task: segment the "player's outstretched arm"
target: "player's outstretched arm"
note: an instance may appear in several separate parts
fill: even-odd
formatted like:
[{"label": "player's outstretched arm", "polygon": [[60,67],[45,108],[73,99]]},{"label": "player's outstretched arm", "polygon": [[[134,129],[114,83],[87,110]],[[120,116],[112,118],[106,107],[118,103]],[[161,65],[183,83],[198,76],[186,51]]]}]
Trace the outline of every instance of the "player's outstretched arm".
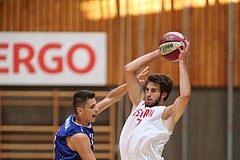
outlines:
[{"label": "player's outstretched arm", "polygon": [[[99,109],[98,114],[105,110],[106,109],[111,105],[114,103],[115,103],[121,99],[127,92],[126,82],[125,84],[121,85],[109,92],[105,98],[99,102],[98,101],[97,105]],[[144,83],[144,81],[146,76],[149,72],[149,66],[145,67],[137,76],[137,78],[140,83]]]},{"label": "player's outstretched arm", "polygon": [[126,93],[127,92],[126,85],[127,84],[123,84],[114,89],[110,91],[104,99],[97,103],[97,108],[98,106],[99,110],[97,114],[99,114],[106,109],[111,105],[116,102],[120,100]]}]

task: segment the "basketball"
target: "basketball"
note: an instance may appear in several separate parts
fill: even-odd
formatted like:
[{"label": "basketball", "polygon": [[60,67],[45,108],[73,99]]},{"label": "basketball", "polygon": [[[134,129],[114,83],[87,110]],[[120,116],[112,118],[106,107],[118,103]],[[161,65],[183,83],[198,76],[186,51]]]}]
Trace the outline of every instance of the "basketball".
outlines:
[{"label": "basketball", "polygon": [[182,46],[182,44],[181,42],[184,42],[186,38],[180,33],[178,32],[168,32],[160,39],[159,48],[160,53],[162,56],[164,58],[169,61],[177,61],[179,56],[180,52],[177,48]]}]

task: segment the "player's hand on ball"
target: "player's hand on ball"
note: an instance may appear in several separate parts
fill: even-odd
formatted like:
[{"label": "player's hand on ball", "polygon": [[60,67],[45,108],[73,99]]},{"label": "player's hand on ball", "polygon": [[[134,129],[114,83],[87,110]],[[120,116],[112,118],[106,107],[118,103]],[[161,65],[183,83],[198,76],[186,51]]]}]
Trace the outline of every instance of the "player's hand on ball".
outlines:
[{"label": "player's hand on ball", "polygon": [[179,62],[184,62],[185,63],[189,54],[190,54],[189,50],[190,46],[190,42],[186,40],[185,42],[181,42],[183,47],[182,46],[182,50],[179,46],[178,49],[180,51],[179,58],[178,57]]}]

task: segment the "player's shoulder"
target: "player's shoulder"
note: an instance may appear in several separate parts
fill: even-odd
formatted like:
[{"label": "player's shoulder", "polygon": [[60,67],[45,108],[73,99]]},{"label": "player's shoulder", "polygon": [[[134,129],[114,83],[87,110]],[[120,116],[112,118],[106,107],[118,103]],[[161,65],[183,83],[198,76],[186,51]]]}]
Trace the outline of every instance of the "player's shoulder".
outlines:
[{"label": "player's shoulder", "polygon": [[83,133],[76,133],[71,136],[72,138],[83,139],[88,139],[88,135],[86,133],[82,132]]},{"label": "player's shoulder", "polygon": [[133,111],[137,110],[141,108],[145,108],[145,101],[140,101],[137,105],[133,105],[132,108],[131,112],[135,112]]}]

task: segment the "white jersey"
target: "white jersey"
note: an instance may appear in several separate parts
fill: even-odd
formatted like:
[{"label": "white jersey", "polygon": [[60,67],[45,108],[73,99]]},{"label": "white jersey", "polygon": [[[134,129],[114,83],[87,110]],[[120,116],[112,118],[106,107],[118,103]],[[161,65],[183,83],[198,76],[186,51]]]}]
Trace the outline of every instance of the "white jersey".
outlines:
[{"label": "white jersey", "polygon": [[165,128],[162,121],[162,115],[166,107],[164,106],[145,107],[144,101],[142,101],[137,107],[129,116],[122,130],[120,137],[119,143],[121,158],[123,160],[165,160],[162,156],[162,151],[163,153],[164,146],[168,141],[172,132]]}]

